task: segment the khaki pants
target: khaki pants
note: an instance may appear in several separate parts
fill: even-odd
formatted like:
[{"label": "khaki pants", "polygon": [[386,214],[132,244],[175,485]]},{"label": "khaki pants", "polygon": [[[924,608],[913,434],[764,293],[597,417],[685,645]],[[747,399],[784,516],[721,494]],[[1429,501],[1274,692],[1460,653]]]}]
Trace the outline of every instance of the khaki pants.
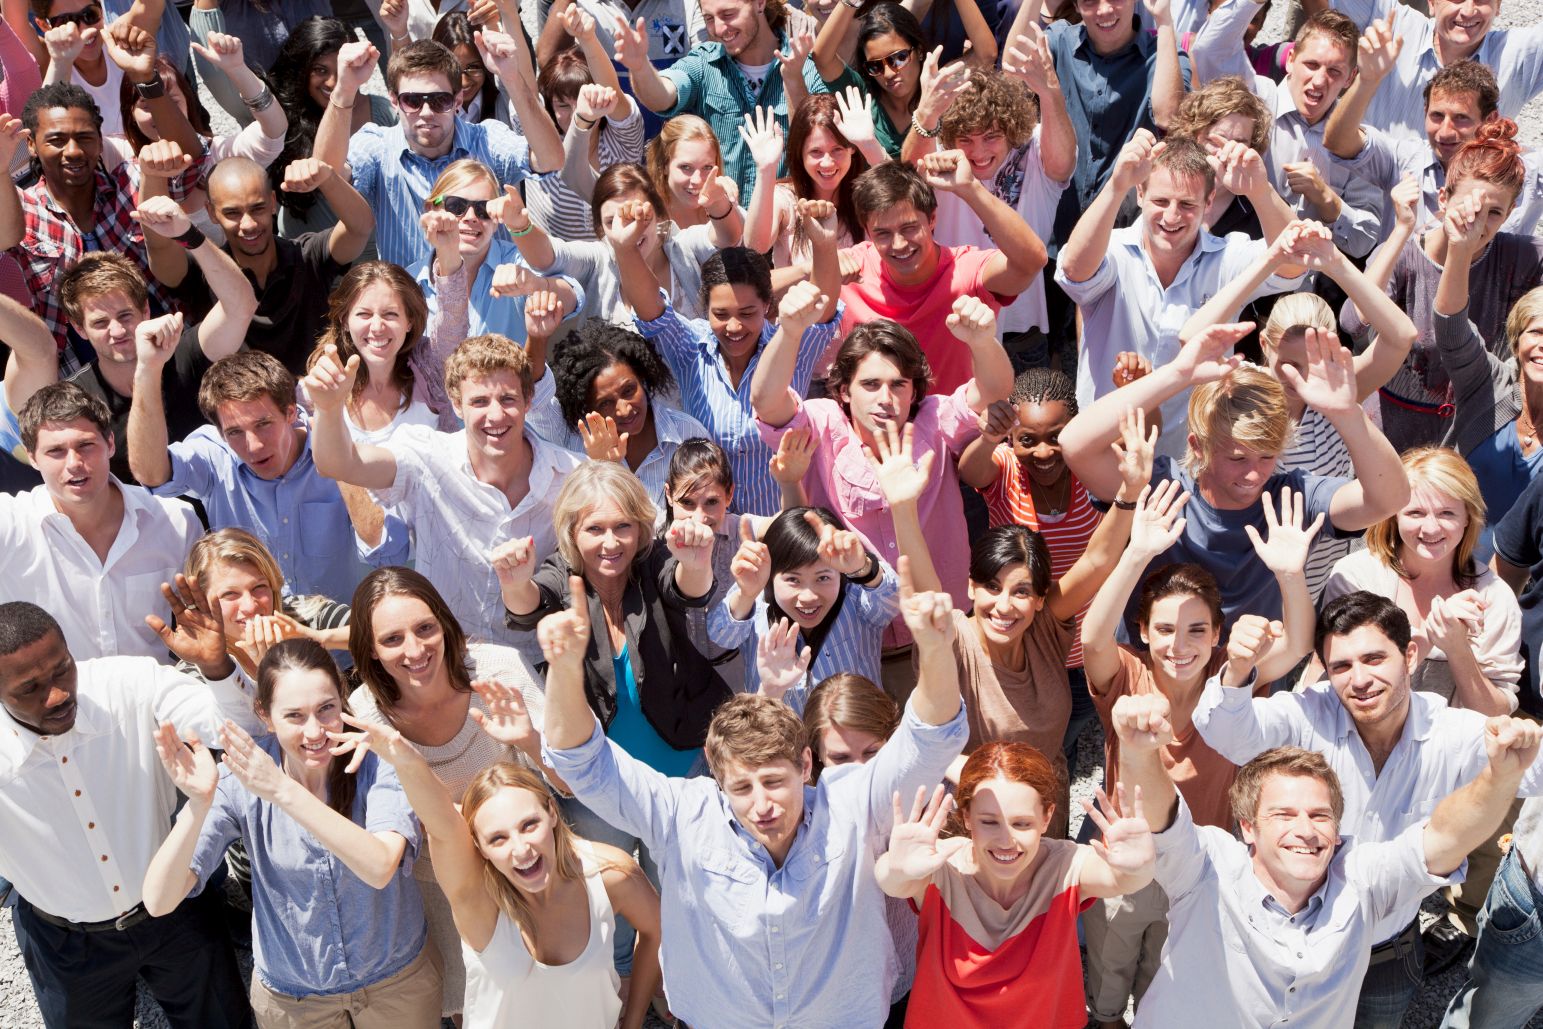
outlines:
[{"label": "khaki pants", "polygon": [[1087,950],[1087,996],[1092,1018],[1099,1021],[1123,1020],[1129,1000],[1133,995],[1138,1003],[1157,971],[1162,948],[1167,936],[1168,898],[1154,881],[1131,895],[1095,901],[1082,915],[1084,937]]},{"label": "khaki pants", "polygon": [[251,1002],[257,1025],[262,1029],[434,1029],[441,1025],[442,979],[440,957],[431,940],[426,942],[422,952],[403,970],[379,983],[351,993],[297,998],[277,993],[260,982],[254,969],[251,987]]}]

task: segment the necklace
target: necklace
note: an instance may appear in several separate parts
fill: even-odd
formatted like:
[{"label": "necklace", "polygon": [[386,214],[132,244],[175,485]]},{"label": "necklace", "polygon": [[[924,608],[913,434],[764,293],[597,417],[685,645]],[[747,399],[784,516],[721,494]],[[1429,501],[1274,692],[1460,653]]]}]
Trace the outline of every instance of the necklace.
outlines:
[{"label": "necklace", "polygon": [[1042,500],[1040,494],[1042,490],[1048,490],[1031,481],[1031,496],[1034,501],[1036,511],[1041,514],[1048,515],[1057,515],[1063,513],[1069,501],[1070,477],[1066,475],[1058,484],[1058,499],[1053,500],[1047,491]]},{"label": "necklace", "polygon": [[1524,410],[1518,415],[1516,422],[1517,431],[1521,441],[1524,453],[1530,451],[1536,444],[1537,433],[1531,415],[1525,410],[1526,406],[1524,402],[1523,406]]}]

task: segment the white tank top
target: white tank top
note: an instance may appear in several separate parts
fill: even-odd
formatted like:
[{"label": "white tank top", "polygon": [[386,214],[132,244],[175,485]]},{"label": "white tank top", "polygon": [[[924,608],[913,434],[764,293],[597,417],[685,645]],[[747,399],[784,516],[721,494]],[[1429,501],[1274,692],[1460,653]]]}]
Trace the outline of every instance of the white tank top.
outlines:
[{"label": "white tank top", "polygon": [[574,845],[582,864],[589,911],[589,937],[584,950],[574,961],[561,965],[546,965],[535,960],[525,945],[518,926],[502,911],[489,944],[480,954],[462,942],[466,974],[464,1029],[509,1029],[532,1026],[560,1026],[566,1029],[612,1029],[622,1012],[613,952],[614,916],[595,853],[589,842],[577,838]]}]

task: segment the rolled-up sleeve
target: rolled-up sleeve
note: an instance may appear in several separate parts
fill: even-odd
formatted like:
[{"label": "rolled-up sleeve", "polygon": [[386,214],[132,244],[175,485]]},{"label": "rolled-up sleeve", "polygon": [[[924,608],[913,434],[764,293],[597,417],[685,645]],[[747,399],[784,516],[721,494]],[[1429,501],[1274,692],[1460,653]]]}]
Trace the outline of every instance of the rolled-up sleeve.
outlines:
[{"label": "rolled-up sleeve", "polygon": [[1192,716],[1193,725],[1208,745],[1232,763],[1242,765],[1270,748],[1296,743],[1301,735],[1298,724],[1302,714],[1294,694],[1283,694],[1268,698],[1253,698],[1253,679],[1239,687],[1223,687],[1218,674],[1207,680]]},{"label": "rolled-up sleeve", "polygon": [[567,749],[543,748],[544,759],[567,785],[578,800],[612,826],[636,836],[652,850],[658,850],[673,843],[671,829],[683,780],[672,779],[638,761],[606,737],[599,722],[595,720],[590,738],[579,746]]}]

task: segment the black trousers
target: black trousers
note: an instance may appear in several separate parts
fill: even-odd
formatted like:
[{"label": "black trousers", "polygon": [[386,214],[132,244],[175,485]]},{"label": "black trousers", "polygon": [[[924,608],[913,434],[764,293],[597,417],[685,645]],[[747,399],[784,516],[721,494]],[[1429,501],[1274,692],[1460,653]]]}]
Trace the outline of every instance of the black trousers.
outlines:
[{"label": "black trousers", "polygon": [[23,897],[13,910],[13,926],[45,1024],[50,1029],[131,1029],[135,1015],[136,977],[143,977],[174,1029],[247,1029],[252,1023],[250,1006],[223,919],[223,898],[217,883],[164,917],[147,919],[122,931],[90,933],[62,928],[40,919]]}]

